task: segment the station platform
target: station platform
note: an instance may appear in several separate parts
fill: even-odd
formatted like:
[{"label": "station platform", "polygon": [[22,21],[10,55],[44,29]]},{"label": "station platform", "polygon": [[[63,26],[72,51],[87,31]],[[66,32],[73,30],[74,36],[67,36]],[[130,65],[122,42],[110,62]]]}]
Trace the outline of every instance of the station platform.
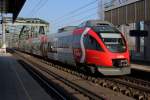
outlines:
[{"label": "station platform", "polygon": [[150,72],[150,65],[146,65],[142,64],[144,65],[140,64],[131,64],[131,68],[134,69],[143,71],[148,72]]},{"label": "station platform", "polygon": [[149,65],[142,63],[141,64],[137,63],[132,63],[131,66],[131,74],[128,76],[130,76],[140,79],[148,81],[150,81],[150,77],[149,79],[150,75],[150,65]]},{"label": "station platform", "polygon": [[19,64],[15,58],[10,55],[12,54],[0,54],[0,100],[52,100],[52,97],[48,94],[46,92],[37,82],[37,81],[33,79],[27,71]]}]

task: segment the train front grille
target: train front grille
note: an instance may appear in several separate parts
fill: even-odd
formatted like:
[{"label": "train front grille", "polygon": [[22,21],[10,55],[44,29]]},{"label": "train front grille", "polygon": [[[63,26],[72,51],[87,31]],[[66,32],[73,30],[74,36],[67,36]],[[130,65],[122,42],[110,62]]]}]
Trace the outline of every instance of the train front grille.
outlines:
[{"label": "train front grille", "polygon": [[128,65],[128,60],[124,59],[112,59],[113,66],[116,67],[127,67]]}]

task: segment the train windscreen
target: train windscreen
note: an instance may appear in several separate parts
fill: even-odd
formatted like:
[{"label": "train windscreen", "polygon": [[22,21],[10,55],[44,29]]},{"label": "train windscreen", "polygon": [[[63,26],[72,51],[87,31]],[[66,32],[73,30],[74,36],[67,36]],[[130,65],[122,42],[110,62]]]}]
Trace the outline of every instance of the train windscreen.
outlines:
[{"label": "train windscreen", "polygon": [[96,26],[94,26],[92,27],[94,31],[96,31],[100,37],[103,41],[107,48],[112,52],[122,52],[126,51],[126,48],[125,41],[122,36],[120,32],[115,28],[110,26],[111,25],[105,24],[100,24]]}]

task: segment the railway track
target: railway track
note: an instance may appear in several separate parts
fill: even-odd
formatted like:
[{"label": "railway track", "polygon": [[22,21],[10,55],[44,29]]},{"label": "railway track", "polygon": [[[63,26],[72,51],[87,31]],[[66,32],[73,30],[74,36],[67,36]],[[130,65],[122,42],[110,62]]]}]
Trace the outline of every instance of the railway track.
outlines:
[{"label": "railway track", "polygon": [[150,82],[148,81],[147,81],[141,79],[137,79],[132,77],[124,76],[120,78],[100,78],[89,76],[86,75],[82,73],[76,72],[70,69],[64,68],[60,66],[59,67],[56,65],[49,62],[45,61],[42,60],[42,62],[46,63],[52,66],[57,67],[57,68],[70,73],[79,77],[84,78],[82,79],[88,80],[94,83],[99,84],[99,85],[110,89],[114,91],[119,92],[125,95],[133,98],[137,100],[150,100]]},{"label": "railway track", "polygon": [[[150,97],[149,82],[142,80],[137,79],[125,76],[126,77],[117,78],[119,77],[115,78],[99,78],[85,75],[85,74],[77,72],[73,70],[66,68],[63,67],[59,65],[57,65],[53,63],[43,60],[40,59],[41,62],[54,67],[58,69],[60,69],[68,73],[70,73],[85,80],[91,81],[92,83],[97,84],[103,87],[108,88],[112,90],[123,94],[124,95],[131,97],[138,100],[150,100]],[[83,94],[89,97],[90,99],[94,98],[92,96],[88,96],[90,94],[90,95],[93,94],[88,91],[88,94],[85,93]],[[82,88],[81,87],[77,89],[75,89],[81,92],[82,94],[83,92],[83,90],[78,90]],[[68,82],[67,81],[62,78],[62,79],[64,82]],[[57,78],[59,78],[55,76],[56,75],[52,75],[54,76]],[[46,69],[43,71],[47,71]],[[39,58],[35,58],[38,59],[39,61]],[[74,87],[72,86],[71,86],[72,88]],[[96,98],[94,96],[95,100]],[[68,83],[64,83],[66,84]]]},{"label": "railway track", "polygon": [[18,62],[31,74],[29,75],[33,75],[31,76],[35,78],[33,79],[35,79],[39,82],[42,87],[45,87],[43,88],[47,90],[46,91],[52,95],[54,99],[59,100],[67,100],[67,98],[53,87],[44,79],[35,71],[28,67],[26,66],[30,66],[28,64],[21,60],[18,60]]},{"label": "railway track", "polygon": [[137,79],[132,77],[125,76],[120,78],[98,78],[90,76],[87,76],[81,73],[70,70],[71,69],[64,68],[60,66],[59,67],[56,65],[50,63],[46,61],[42,61],[44,62],[51,65],[52,66],[57,67],[57,68],[65,71],[82,78],[86,80],[88,80],[94,83],[99,84],[99,85],[110,89],[114,91],[119,92],[125,95],[133,98],[137,100],[150,100],[150,83],[149,81],[145,81],[141,79]]},{"label": "railway track", "polygon": [[72,82],[54,73],[49,70],[41,68],[40,69],[46,72],[52,76],[66,84],[72,88],[80,92],[81,93],[82,93],[88,97],[90,99],[97,100],[101,99],[102,100],[104,99],[100,96],[95,94],[88,90],[87,90],[79,85],[75,84]]},{"label": "railway track", "polygon": [[138,84],[144,87],[149,88],[150,88],[150,82],[148,81],[144,81],[146,80],[139,79],[132,77],[127,76],[122,78],[123,80],[131,82],[135,84]]},{"label": "railway track", "polygon": [[[96,100],[104,100],[104,99],[103,97],[92,92],[86,89],[81,86],[79,85],[81,84],[75,84],[75,81],[74,83],[66,79],[59,75],[58,75],[51,71],[46,68],[43,67],[38,65],[39,64],[37,64],[31,61],[31,59],[30,58],[30,62],[32,62],[32,64],[34,63],[34,66],[38,66],[38,68],[40,68],[35,70],[40,70],[51,76],[60,81],[62,82],[59,84],[63,84],[62,83],[68,86],[69,87],[70,87],[76,91],[74,93],[78,96],[77,99],[75,95],[75,97],[70,97],[72,96],[66,97],[68,96],[64,97],[62,95],[63,99],[62,98],[58,100],[64,100],[68,99],[75,100],[81,99],[79,100],[89,100],[87,99]],[[33,70],[34,69],[27,68],[31,70],[30,71],[34,74],[39,77],[39,72],[35,71],[37,72],[33,72]],[[44,78],[39,78],[42,79]],[[70,94],[65,94],[68,95]],[[47,82],[46,84],[48,84]],[[80,95],[77,95],[78,94]]]},{"label": "railway track", "polygon": [[125,79],[123,78],[114,78],[116,79],[109,78],[105,80],[108,80],[107,84],[108,82],[109,84],[109,80],[110,82],[115,84],[114,87],[116,86],[115,90],[120,92],[126,95],[134,98],[138,100],[149,100],[150,98],[150,87],[148,86],[149,84],[149,82],[145,82],[144,80],[145,84],[144,85],[142,84],[143,80],[142,81],[140,80],[137,81],[137,79],[133,80],[130,80],[135,78],[126,77]]}]

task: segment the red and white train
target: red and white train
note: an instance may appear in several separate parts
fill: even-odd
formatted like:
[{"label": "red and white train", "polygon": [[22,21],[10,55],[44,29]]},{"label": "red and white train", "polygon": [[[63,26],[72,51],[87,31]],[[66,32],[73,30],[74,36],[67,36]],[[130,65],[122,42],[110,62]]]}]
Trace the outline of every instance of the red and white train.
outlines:
[{"label": "red and white train", "polygon": [[128,48],[127,43],[122,33],[117,30],[113,25],[108,22],[99,20],[89,20],[85,22],[76,27],[70,26],[59,29],[58,33],[46,35],[40,34],[35,38],[29,37],[31,38],[25,39],[21,38],[20,44],[19,45],[19,49],[26,52],[31,53],[35,55],[42,56],[45,58],[55,60],[63,63],[68,64],[80,69],[82,66],[85,70],[87,69],[93,73],[95,72],[99,72],[104,75],[123,75],[130,74],[130,63],[129,52]]}]

